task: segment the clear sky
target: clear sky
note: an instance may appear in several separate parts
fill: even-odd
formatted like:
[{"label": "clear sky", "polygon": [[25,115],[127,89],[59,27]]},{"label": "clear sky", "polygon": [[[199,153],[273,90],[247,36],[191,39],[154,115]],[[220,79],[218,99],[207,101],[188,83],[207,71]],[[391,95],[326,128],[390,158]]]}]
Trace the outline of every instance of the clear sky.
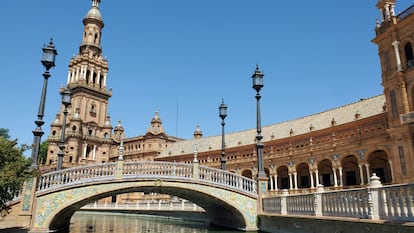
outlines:
[{"label": "clear sky", "polygon": [[[226,133],[256,128],[256,107],[255,92],[252,88],[251,76],[257,63],[265,75],[261,105],[263,126],[285,121],[331,109],[382,93],[380,68],[376,45],[372,43],[376,18],[380,17],[375,0],[328,1],[324,0],[302,1],[250,0],[127,0],[123,1],[103,0],[99,6],[105,25],[102,36],[103,55],[108,58],[109,68],[107,86],[113,88],[113,95],[109,101],[109,113],[112,125],[121,119],[127,137],[144,135],[157,108],[167,134],[187,139],[191,138],[198,124],[205,136],[221,135],[221,120],[218,115],[218,108],[223,98],[228,107],[228,115],[226,119]],[[59,87],[66,84],[69,60],[79,50],[83,28],[82,20],[90,8],[92,0],[73,0],[67,1],[43,0],[39,1],[0,1],[0,64],[1,70],[0,113],[0,128],[8,128],[12,138],[17,138],[19,143],[31,144],[39,105],[44,69],[40,62],[42,53],[41,48],[53,37],[58,53],[55,67],[48,84],[42,141],[49,135],[50,125],[59,109],[61,98],[58,92]],[[396,13],[401,12],[413,3],[408,0],[399,0],[396,6]]]}]

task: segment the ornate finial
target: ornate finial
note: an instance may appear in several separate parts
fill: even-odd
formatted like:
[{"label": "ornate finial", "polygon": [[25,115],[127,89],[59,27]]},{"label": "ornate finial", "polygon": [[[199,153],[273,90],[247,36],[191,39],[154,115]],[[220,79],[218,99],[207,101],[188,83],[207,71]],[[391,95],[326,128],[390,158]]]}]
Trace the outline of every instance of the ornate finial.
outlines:
[{"label": "ornate finial", "polygon": [[99,7],[99,4],[101,0],[92,0],[92,6],[95,7]]}]

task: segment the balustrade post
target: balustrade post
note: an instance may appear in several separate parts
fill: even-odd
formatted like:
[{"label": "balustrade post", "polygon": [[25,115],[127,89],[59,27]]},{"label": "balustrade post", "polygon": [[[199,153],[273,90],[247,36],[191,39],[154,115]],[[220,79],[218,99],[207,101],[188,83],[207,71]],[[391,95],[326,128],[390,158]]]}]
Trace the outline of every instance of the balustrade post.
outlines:
[{"label": "balustrade post", "polygon": [[199,165],[198,161],[194,161],[193,164],[193,175],[192,173],[193,177],[191,178],[195,179],[199,179]]},{"label": "balustrade post", "polygon": [[123,162],[125,161],[121,160],[117,160],[116,164],[115,177],[117,179],[122,179],[123,177]]},{"label": "balustrade post", "polygon": [[373,173],[369,180],[368,197],[368,218],[370,219],[377,220],[381,217],[379,217],[380,213],[380,201],[379,192],[378,188],[382,187],[379,176],[378,178],[375,173]]},{"label": "balustrade post", "polygon": [[38,183],[37,177],[31,177],[33,178],[29,178],[24,182],[22,191],[21,196],[22,204],[21,211],[18,215],[17,223],[18,222],[25,223],[29,224],[26,226],[29,227],[29,225],[32,221],[31,222],[33,215],[33,210],[35,202],[36,195],[35,194],[37,187],[37,181]]},{"label": "balustrade post", "polygon": [[280,200],[281,202],[280,204],[281,208],[281,214],[283,215],[287,215],[287,197],[289,194],[288,190],[287,189],[283,189],[282,192]]},{"label": "balustrade post", "polygon": [[314,206],[315,216],[321,216],[323,215],[322,206],[322,193],[324,192],[324,188],[323,185],[319,184],[315,193],[314,194]]}]

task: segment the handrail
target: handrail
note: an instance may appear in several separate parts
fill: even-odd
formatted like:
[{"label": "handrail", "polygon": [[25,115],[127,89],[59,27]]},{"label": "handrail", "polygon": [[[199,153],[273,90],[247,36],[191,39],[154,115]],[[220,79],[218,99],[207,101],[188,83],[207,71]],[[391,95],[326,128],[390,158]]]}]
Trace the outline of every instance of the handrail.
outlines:
[{"label": "handrail", "polygon": [[75,167],[46,173],[40,176],[38,180],[37,191],[41,192],[59,188],[68,187],[75,185],[103,181],[107,181],[119,179],[137,179],[142,178],[157,179],[161,178],[166,179],[174,179],[202,181],[204,183],[221,186],[222,187],[251,195],[257,195],[256,186],[256,181],[231,172],[195,164],[191,164],[170,162],[146,161],[136,162],[127,162],[119,161],[117,162],[107,163]]}]

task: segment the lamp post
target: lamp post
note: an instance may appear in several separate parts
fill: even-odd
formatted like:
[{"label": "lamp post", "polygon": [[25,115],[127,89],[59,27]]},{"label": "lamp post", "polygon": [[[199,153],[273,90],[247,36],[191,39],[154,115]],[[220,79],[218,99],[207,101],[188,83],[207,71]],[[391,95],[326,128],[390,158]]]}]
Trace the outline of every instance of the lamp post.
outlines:
[{"label": "lamp post", "polygon": [[61,134],[59,143],[58,160],[57,166],[57,170],[61,170],[62,168],[63,156],[64,158],[65,138],[66,120],[68,111],[68,107],[71,103],[71,93],[69,89],[67,88],[66,87],[62,93],[61,92],[62,98],[62,104],[64,105],[64,109],[63,114],[64,114],[63,121],[61,129]]},{"label": "lamp post", "polygon": [[219,116],[222,120],[221,124],[222,126],[222,143],[221,158],[220,163],[221,161],[221,168],[222,170],[226,170],[226,163],[225,152],[225,148],[224,129],[225,123],[224,119],[226,118],[227,114],[227,107],[224,103],[224,100],[222,100],[222,102],[220,106],[219,107]]},{"label": "lamp post", "polygon": [[38,113],[38,118],[35,122],[37,127],[32,131],[34,136],[32,147],[32,152],[31,157],[32,163],[29,169],[38,170],[38,156],[41,138],[44,133],[41,127],[44,123],[43,119],[44,113],[44,109],[46,97],[47,86],[48,78],[51,76],[49,72],[50,69],[55,66],[55,58],[57,54],[57,51],[54,46],[52,38],[48,45],[42,48],[43,54],[41,62],[45,69],[43,75],[44,79],[39,108]]},{"label": "lamp post", "polygon": [[263,78],[264,74],[260,71],[258,65],[257,65],[254,73],[252,76],[253,85],[252,86],[256,91],[256,95],[255,97],[257,101],[257,109],[256,113],[257,117],[257,129],[256,142],[256,146],[258,169],[258,179],[262,178],[266,178],[266,175],[264,171],[263,158],[263,149],[264,145],[262,141],[263,136],[261,134],[261,126],[260,105],[260,100],[261,98],[260,91],[263,86]]}]

